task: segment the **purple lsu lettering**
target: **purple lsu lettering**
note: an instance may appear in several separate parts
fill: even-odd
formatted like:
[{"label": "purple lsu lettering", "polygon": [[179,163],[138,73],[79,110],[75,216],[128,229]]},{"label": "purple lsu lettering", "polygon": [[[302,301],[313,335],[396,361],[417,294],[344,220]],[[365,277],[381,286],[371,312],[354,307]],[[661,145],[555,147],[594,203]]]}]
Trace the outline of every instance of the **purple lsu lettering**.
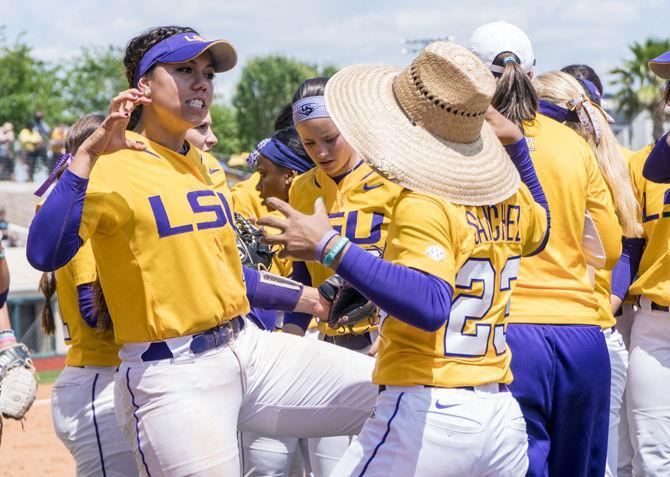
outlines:
[{"label": "purple lsu lettering", "polygon": [[[157,195],[148,198],[155,219],[159,237],[162,238],[195,231],[194,226],[198,230],[217,228],[221,228],[228,224],[235,228],[230,207],[223,194],[210,190],[200,190],[187,193],[186,199],[195,215],[205,213],[214,214],[214,220],[198,222],[194,224],[172,225],[161,196]],[[220,200],[221,204],[201,205],[199,199],[203,197],[216,197]]]},{"label": "purple lsu lettering", "polygon": [[[353,243],[361,245],[369,245],[378,243],[381,239],[381,228],[384,221],[384,215],[375,211],[372,215],[371,224],[367,236],[358,236],[357,232],[359,217],[359,210],[334,213],[329,214],[330,221],[335,231],[340,234],[343,234]],[[344,231],[341,223],[345,223]],[[341,221],[337,219],[342,219]]]},{"label": "purple lsu lettering", "polygon": [[[657,194],[652,199],[652,204],[659,202],[660,208],[659,213],[648,213],[647,192],[643,192],[642,219],[643,223],[658,220],[661,218],[669,218],[670,216],[670,193],[670,187],[661,194]],[[662,195],[663,199],[661,204],[659,199]],[[656,209],[657,208],[652,205],[652,209]]]},{"label": "purple lsu lettering", "polygon": [[475,241],[476,245],[485,242],[503,241],[506,242],[520,242],[520,236],[519,223],[521,212],[520,206],[505,203],[488,206],[479,206],[475,208],[476,214],[468,210],[465,213],[467,222],[475,231]]}]

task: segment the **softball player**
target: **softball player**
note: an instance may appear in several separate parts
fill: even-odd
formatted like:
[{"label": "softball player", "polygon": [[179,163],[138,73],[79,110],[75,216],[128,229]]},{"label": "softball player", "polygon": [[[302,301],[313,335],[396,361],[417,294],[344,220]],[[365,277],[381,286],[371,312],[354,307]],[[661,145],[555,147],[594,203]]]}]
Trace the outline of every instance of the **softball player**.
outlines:
[{"label": "softball player", "polygon": [[[53,423],[56,434],[75,459],[78,476],[135,476],[139,474],[131,448],[123,436],[116,421],[114,409],[114,373],[120,362],[118,355],[119,347],[114,341],[113,329],[98,331],[93,284],[97,278],[95,262],[89,241],[82,246],[73,259],[54,273],[44,273],[39,287],[45,296],[45,305],[42,315],[42,326],[46,334],[54,335],[55,325],[51,302],[55,291],[57,293],[65,340],[69,346],[65,367],[58,377],[53,387],[51,400]],[[65,147],[69,154],[75,153],[79,146],[102,122],[105,117],[98,115],[90,115],[82,118],[71,127],[66,138]],[[67,166],[64,162],[56,165],[59,174]]]},{"label": "softball player", "polygon": [[212,122],[211,113],[208,112],[203,122],[195,127],[188,130],[185,137],[187,141],[199,149],[204,152],[208,152],[218,143],[218,139],[212,130],[211,126]]},{"label": "softball player", "polygon": [[[373,405],[377,391],[368,378],[374,364],[371,358],[321,343],[278,333],[265,333],[243,318],[250,306],[324,314],[328,308],[316,290],[279,277],[242,268],[236,246],[230,205],[231,199],[223,171],[215,159],[184,141],[185,132],[203,121],[213,98],[213,73],[231,69],[237,60],[234,48],[224,40],[206,41],[190,28],[158,26],[129,41],[124,62],[131,87],[114,98],[103,124],[82,144],[72,162],[32,222],[28,240],[27,257],[36,268],[46,271],[59,268],[73,257],[83,242],[90,239],[122,362],[115,379],[116,416],[133,450],[141,475],[239,475],[240,467],[236,429],[273,435],[300,436],[347,435],[357,433]],[[132,114],[137,120],[134,131],[125,131]]]},{"label": "softball player", "polygon": [[[654,164],[648,167],[649,157],[653,149],[657,152],[665,149],[665,137],[636,154],[630,161],[630,170],[638,199],[642,207],[643,238],[628,243],[614,272],[613,283],[613,293],[622,298],[628,293],[637,299],[638,308],[631,327],[629,369],[626,393],[628,417],[631,438],[635,455],[632,461],[633,475],[665,476],[670,465],[670,447],[666,439],[660,437],[670,432],[667,422],[670,415],[666,404],[667,378],[670,374],[670,328],[668,324],[670,300],[670,282],[668,272],[670,268],[670,225],[668,207],[669,188],[667,184],[658,184],[646,179],[644,173],[655,175]],[[655,64],[663,55],[649,64],[660,77],[670,76],[661,64]],[[657,155],[656,159],[667,160],[668,156]],[[666,104],[670,95],[666,87]]]},{"label": "softball player", "polygon": [[[612,269],[621,251],[621,230],[615,214],[610,193],[588,144],[571,129],[537,112],[537,97],[530,82],[535,62],[530,41],[521,30],[505,22],[495,22],[477,28],[472,36],[470,49],[498,76],[493,105],[523,128],[538,175],[547,195],[552,217],[552,234],[543,253],[522,260],[518,282],[512,298],[507,339],[514,356],[512,367],[515,377],[510,389],[521,405],[528,426],[529,442],[529,475],[604,475],[606,466],[610,379],[610,367],[607,346],[598,322],[598,306],[587,269],[587,254],[592,264],[607,271]],[[584,247],[585,210],[596,228],[591,247]]]},{"label": "softball player", "polygon": [[[334,230],[377,256],[382,256],[393,208],[401,190],[399,186],[383,178],[361,159],[344,138],[330,118],[324,102],[324,91],[328,78],[321,77],[306,80],[296,91],[292,101],[294,122],[305,149],[316,165],[312,170],[296,178],[289,192],[288,202],[295,209],[306,214],[313,213],[315,199],[322,197]],[[353,326],[353,332],[346,328],[335,330],[322,321],[316,325],[321,339],[366,354],[378,337],[377,327],[370,321],[364,320]],[[329,476],[354,436],[309,439],[310,462],[316,477]],[[293,278],[308,285],[319,286],[335,273],[330,268],[314,260],[294,262]],[[286,331],[304,334],[313,318],[308,315],[286,314],[284,327]]]},{"label": "softball player", "polygon": [[[542,74],[533,80],[533,84],[538,93],[539,101],[539,111],[549,117],[570,126],[588,141],[615,203],[617,216],[625,237],[633,238],[641,236],[643,229],[639,222],[640,208],[635,196],[627,163],[608,123],[609,115],[588,99],[582,86],[577,80],[566,73],[558,72],[550,72]],[[595,297],[598,303],[598,322],[605,336],[610,358],[611,372],[610,405],[606,476],[617,475],[620,416],[628,363],[628,354],[621,335],[615,328],[616,321],[611,300],[611,271],[595,270]]]},{"label": "softball player", "polygon": [[[333,76],[326,88],[326,106],[341,133],[369,164],[406,187],[395,204],[384,259],[371,255],[345,237],[336,235],[327,245],[321,260],[390,314],[381,324],[381,343],[373,379],[381,388],[375,411],[334,471],[333,476],[366,475],[432,476],[469,475],[522,476],[527,467],[525,426],[519,406],[506,388],[512,377],[509,366],[511,356],[505,343],[506,307],[516,279],[520,256],[541,250],[548,234],[548,214],[524,185],[519,188],[519,176],[490,126],[482,123],[495,87],[492,76],[476,57],[458,45],[439,41],[426,47],[406,70],[366,65],[347,67]],[[313,255],[321,237],[329,236],[330,225],[323,204],[317,204],[314,215],[307,216],[274,199],[272,203],[288,216],[285,221],[265,217],[261,222],[282,229],[282,234],[265,237],[267,242],[284,244],[287,253],[302,259]],[[510,149],[538,201],[546,204],[520,131],[507,121],[515,135]]]}]

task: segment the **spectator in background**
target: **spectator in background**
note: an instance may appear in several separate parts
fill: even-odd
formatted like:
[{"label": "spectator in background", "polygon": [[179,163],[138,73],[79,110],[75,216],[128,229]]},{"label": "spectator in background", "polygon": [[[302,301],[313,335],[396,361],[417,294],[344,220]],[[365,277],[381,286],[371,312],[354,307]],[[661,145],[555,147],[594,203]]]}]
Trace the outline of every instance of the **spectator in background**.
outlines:
[{"label": "spectator in background", "polygon": [[41,111],[36,111],[34,119],[34,124],[36,131],[41,135],[43,139],[49,138],[51,134],[51,130],[50,128],[44,119],[44,113]]},{"label": "spectator in background", "polygon": [[18,137],[21,147],[23,159],[28,168],[28,180],[33,181],[33,176],[38,158],[46,156],[45,150],[45,143],[43,138],[33,123],[28,123],[25,128],[20,131]]},{"label": "spectator in background", "polygon": [[10,122],[5,122],[0,129],[0,180],[11,180],[14,169],[14,146],[15,136],[14,127]]},{"label": "spectator in background", "polygon": [[49,156],[50,160],[48,164],[48,170],[51,171],[59,156],[65,152],[65,139],[69,128],[65,124],[60,124],[51,131],[49,146]]}]

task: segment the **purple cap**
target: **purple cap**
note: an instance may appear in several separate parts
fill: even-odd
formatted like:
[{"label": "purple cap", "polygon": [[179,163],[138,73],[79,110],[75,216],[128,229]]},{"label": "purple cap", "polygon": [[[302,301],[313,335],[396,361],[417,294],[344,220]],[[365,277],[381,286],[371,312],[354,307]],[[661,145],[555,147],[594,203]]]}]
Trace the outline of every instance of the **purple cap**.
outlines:
[{"label": "purple cap", "polygon": [[649,65],[652,71],[658,76],[663,79],[670,80],[670,50],[657,57],[649,61]]},{"label": "purple cap", "polygon": [[228,42],[224,40],[207,41],[196,33],[188,32],[173,35],[161,41],[149,49],[144,55],[140,61],[133,77],[133,86],[137,86],[139,79],[156,64],[163,63],[178,63],[192,60],[208,49],[211,53],[214,63],[214,72],[223,72],[232,69],[237,61],[237,55],[233,46]]}]

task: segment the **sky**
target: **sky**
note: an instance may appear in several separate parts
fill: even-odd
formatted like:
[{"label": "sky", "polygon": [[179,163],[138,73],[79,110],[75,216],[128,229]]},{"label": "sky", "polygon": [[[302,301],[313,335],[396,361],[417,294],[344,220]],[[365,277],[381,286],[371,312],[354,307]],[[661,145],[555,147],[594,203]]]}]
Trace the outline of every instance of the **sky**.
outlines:
[{"label": "sky", "polygon": [[670,36],[668,0],[571,0],[517,1],[389,0],[345,1],[304,0],[286,1],[234,0],[121,0],[117,1],[77,0],[39,0],[28,2],[0,0],[0,25],[4,25],[4,37],[11,41],[21,34],[39,58],[55,63],[73,58],[83,47],[112,44],[123,47],[131,37],[152,26],[167,24],[191,26],[207,39],[224,38],[236,45],[239,56],[238,66],[230,73],[220,74],[216,81],[217,94],[225,100],[229,100],[245,60],[254,56],[277,53],[319,65],[334,64],[339,67],[357,63],[372,63],[405,66],[415,55],[403,52],[402,39],[443,38],[450,36],[457,42],[467,45],[471,33],[479,25],[496,20],[506,20],[522,28],[532,40],[539,72],[560,68],[571,63],[588,63],[607,79],[607,72],[628,56],[627,45],[650,37],[663,38]]}]

